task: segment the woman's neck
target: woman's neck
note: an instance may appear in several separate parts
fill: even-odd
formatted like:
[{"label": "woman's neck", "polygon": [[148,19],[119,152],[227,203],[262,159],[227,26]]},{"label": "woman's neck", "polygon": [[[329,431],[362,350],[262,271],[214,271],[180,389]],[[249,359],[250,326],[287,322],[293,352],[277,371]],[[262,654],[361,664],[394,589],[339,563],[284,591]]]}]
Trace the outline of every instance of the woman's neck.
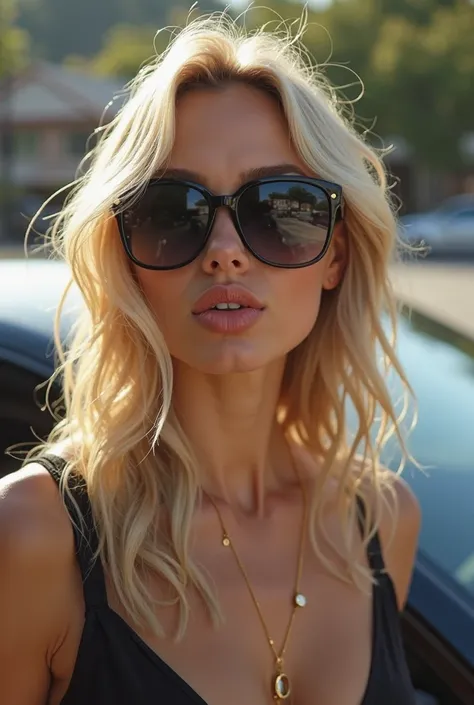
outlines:
[{"label": "woman's neck", "polygon": [[276,419],[276,413],[280,392],[284,363],[280,362],[254,372],[229,375],[203,375],[177,362],[175,366],[174,405],[177,416],[198,460],[200,483],[205,492],[243,512],[261,514],[264,510],[265,498],[271,492],[280,490],[289,482],[294,482],[294,473],[289,450]]}]

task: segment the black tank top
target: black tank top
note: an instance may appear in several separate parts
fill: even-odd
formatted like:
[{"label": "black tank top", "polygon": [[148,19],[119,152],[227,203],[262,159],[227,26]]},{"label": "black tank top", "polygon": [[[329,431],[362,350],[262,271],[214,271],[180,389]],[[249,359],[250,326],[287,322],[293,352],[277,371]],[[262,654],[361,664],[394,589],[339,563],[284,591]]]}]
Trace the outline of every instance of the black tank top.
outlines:
[{"label": "black tank top", "polygon": [[[72,678],[60,705],[207,705],[205,701],[133,631],[131,627],[108,605],[103,569],[100,560],[93,561],[93,554],[97,546],[97,536],[92,518],[91,508],[86,491],[70,486],[85,523],[84,535],[75,526],[77,519],[73,522],[73,527],[77,558],[83,581],[85,608],[85,621]],[[404,653],[400,631],[399,616],[393,584],[389,575],[385,572],[379,539],[376,534],[369,545],[368,556],[371,568],[377,581],[373,590],[372,659],[366,690],[360,705],[417,705]],[[58,483],[64,468],[64,461],[56,456],[45,455],[34,461],[41,464]],[[77,510],[66,494],[66,505],[71,518],[77,518]],[[364,511],[361,502],[360,513]]]}]

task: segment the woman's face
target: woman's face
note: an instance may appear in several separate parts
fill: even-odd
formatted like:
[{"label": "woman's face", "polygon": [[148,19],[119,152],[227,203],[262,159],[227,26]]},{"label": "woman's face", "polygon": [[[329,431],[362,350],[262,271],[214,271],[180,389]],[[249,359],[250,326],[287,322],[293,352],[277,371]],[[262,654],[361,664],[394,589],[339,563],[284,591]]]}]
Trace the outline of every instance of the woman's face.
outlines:
[{"label": "woman's face", "polygon": [[[147,270],[134,265],[136,276],[174,359],[200,372],[218,374],[251,371],[281,360],[309,335],[317,319],[322,290],[336,287],[343,272],[344,260],[342,225],[336,225],[331,248],[323,259],[315,264],[298,269],[277,268],[261,263],[246,249],[234,227],[228,209],[224,207],[218,209],[212,232],[206,248],[196,260],[181,268],[169,271]],[[288,165],[281,173],[310,175],[292,146],[286,124],[274,100],[263,92],[248,86],[237,84],[221,89],[198,89],[185,94],[178,102],[175,141],[168,170],[184,170],[188,176],[214,193],[229,195],[251,179],[249,175],[257,169]],[[243,311],[214,311],[198,314],[200,308],[210,305],[211,300],[200,304],[200,297],[210,291],[220,296],[225,290],[239,298],[240,294],[256,297],[252,307]]]}]

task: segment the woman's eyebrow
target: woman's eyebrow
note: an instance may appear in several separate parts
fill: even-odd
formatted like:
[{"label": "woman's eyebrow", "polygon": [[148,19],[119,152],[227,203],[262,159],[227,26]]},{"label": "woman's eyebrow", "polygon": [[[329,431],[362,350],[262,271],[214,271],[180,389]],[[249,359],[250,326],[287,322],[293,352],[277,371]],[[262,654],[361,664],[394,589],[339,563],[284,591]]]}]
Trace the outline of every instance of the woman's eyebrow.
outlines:
[{"label": "woman's eyebrow", "polygon": [[[291,175],[289,174],[307,176],[299,166],[291,163],[280,163],[282,164],[267,165],[251,168],[240,173],[238,178],[243,182],[250,181],[271,176]],[[159,172],[155,178],[163,178],[180,179],[202,183],[206,181],[205,175],[194,171],[178,167],[174,167]]]}]

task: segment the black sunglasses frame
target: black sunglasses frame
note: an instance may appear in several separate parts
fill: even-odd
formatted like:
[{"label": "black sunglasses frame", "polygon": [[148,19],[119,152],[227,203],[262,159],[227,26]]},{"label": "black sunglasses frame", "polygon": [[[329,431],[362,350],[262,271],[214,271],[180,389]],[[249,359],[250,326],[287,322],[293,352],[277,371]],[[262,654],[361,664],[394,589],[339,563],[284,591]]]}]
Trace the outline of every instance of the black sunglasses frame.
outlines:
[{"label": "black sunglasses frame", "polygon": [[[283,175],[265,177],[248,182],[243,185],[232,195],[216,195],[200,184],[192,181],[162,178],[152,179],[146,184],[145,191],[158,185],[179,184],[185,187],[193,188],[203,195],[209,206],[209,216],[207,230],[200,248],[192,257],[181,263],[170,266],[151,265],[143,263],[134,256],[131,247],[131,236],[127,231],[125,223],[125,214],[134,207],[120,209],[122,204],[128,197],[120,198],[114,201],[112,210],[117,223],[122,243],[128,257],[138,266],[145,269],[160,271],[168,271],[181,268],[193,262],[204,250],[211,235],[218,207],[225,207],[229,209],[233,224],[244,246],[256,259],[265,264],[274,267],[288,269],[295,269],[309,266],[321,260],[328,251],[336,222],[344,218],[344,202],[342,190],[342,186],[325,180],[310,177],[293,175]],[[326,240],[322,250],[318,256],[307,262],[292,264],[280,264],[267,260],[256,252],[249,243],[241,226],[238,215],[238,206],[240,198],[248,189],[262,184],[288,182],[300,183],[320,188],[325,194],[328,200],[330,219]]]}]

